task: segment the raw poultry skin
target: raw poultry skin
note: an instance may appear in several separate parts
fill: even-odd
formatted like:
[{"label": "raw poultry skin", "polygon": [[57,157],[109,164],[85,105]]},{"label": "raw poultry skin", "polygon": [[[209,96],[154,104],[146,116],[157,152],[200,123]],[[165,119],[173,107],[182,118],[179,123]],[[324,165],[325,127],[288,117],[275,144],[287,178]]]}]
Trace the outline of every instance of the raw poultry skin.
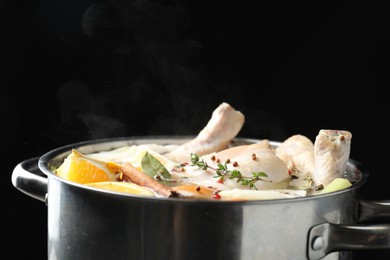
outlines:
[{"label": "raw poultry skin", "polygon": [[179,162],[187,162],[191,153],[195,153],[201,156],[213,152],[217,152],[227,148],[232,141],[240,131],[243,126],[245,119],[244,115],[239,111],[235,110],[230,104],[223,102],[214,110],[210,119],[207,124],[194,139],[179,146],[165,156],[172,160]]},{"label": "raw poultry skin", "polygon": [[[203,156],[202,157],[210,166],[217,167],[217,163],[218,161],[222,163],[229,161],[229,169],[234,169],[240,171],[243,176],[249,178],[253,177],[252,173],[257,172],[264,172],[269,176],[263,179],[265,181],[257,181],[255,184],[256,189],[282,189],[287,187],[290,179],[289,172],[286,164],[270,149],[263,147],[264,143],[260,142],[260,143],[249,145],[244,145],[231,148],[215,153]],[[235,180],[233,179],[225,179],[224,184],[230,188],[235,188],[248,189],[248,187],[244,187]]]},{"label": "raw poultry skin", "polygon": [[294,135],[285,140],[282,144],[275,149],[275,153],[286,163],[289,169],[311,177],[315,186],[327,186],[330,182],[336,178],[343,177],[350,154],[350,148],[352,135],[349,131],[341,130],[321,129],[316,137],[314,144],[306,137],[302,135]]},{"label": "raw poultry skin", "polygon": [[316,137],[314,148],[314,154],[315,166],[312,177],[315,184],[320,185],[327,186],[331,181],[344,175],[347,163],[349,158],[352,135],[349,131],[342,130],[322,129]]},{"label": "raw poultry skin", "polygon": [[[272,150],[268,140],[264,140],[256,144],[239,146],[228,148],[232,141],[240,131],[244,123],[245,119],[244,115],[225,102],[216,108],[212,114],[211,118],[207,124],[194,139],[179,146],[171,152],[163,155],[178,162],[188,162],[191,153],[197,154],[204,161],[210,166],[214,168],[218,167],[218,162],[225,163],[229,160],[231,163],[226,164],[229,170],[239,170],[243,176],[250,178],[254,172],[265,172],[268,176],[265,181],[257,181],[255,185],[257,189],[287,188],[289,178],[287,166]],[[226,178],[223,183],[219,183],[215,173],[210,169],[203,171],[203,176],[200,176],[199,169],[193,166],[186,166],[184,175],[192,180],[190,182],[204,186],[216,186],[220,189],[226,189],[235,188],[248,189],[248,187],[242,185],[235,179]],[[237,166],[232,165],[236,162]],[[210,158],[216,158],[214,161]]]},{"label": "raw poultry skin", "polygon": [[298,134],[292,136],[287,139],[277,147],[275,149],[275,154],[279,157],[287,164],[288,168],[292,171],[297,171],[303,174],[310,175],[314,172],[314,145],[312,141],[305,136]]}]

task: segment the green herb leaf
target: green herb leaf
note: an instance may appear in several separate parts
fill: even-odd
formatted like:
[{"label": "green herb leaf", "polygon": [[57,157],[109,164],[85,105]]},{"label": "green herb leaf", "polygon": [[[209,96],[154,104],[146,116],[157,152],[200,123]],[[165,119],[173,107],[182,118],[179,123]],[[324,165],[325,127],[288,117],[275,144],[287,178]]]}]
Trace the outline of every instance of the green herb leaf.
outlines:
[{"label": "green herb leaf", "polygon": [[151,154],[147,151],[143,157],[142,156],[141,162],[142,170],[148,175],[153,178],[157,176],[161,176],[165,179],[171,179],[172,177],[168,170],[165,167],[162,163]]},{"label": "green herb leaf", "polygon": [[262,172],[253,172],[252,175],[253,173],[253,177],[259,178],[264,177],[268,177],[268,175],[266,173]]},{"label": "green herb leaf", "polygon": [[195,165],[199,167],[200,169],[205,170],[209,167],[208,166],[207,163],[202,160],[200,160],[199,156],[197,154],[193,153],[191,153],[191,162],[194,167]]}]

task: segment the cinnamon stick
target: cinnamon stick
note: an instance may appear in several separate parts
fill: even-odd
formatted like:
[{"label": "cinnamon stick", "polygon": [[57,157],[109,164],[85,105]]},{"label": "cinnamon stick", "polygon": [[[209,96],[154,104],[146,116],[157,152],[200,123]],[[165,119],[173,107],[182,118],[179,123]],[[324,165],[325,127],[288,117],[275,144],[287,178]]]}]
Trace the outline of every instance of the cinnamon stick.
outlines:
[{"label": "cinnamon stick", "polygon": [[161,196],[170,198],[173,197],[180,197],[180,194],[176,191],[169,187],[157,181],[138,169],[133,166],[129,163],[124,163],[121,168],[122,173],[132,182],[141,186],[147,187],[151,189]]}]

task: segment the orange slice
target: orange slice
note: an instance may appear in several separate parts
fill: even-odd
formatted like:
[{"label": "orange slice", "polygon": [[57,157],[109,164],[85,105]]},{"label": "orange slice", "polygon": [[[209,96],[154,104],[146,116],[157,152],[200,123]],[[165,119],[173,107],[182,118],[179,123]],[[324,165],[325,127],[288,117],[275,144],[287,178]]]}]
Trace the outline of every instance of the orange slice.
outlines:
[{"label": "orange slice", "polygon": [[82,154],[76,150],[72,150],[71,154],[68,155],[60,166],[55,172],[59,176],[67,180],[68,180],[83,184],[87,183],[109,181],[114,181],[121,175],[120,169],[120,165],[112,162],[106,162],[95,159]]},{"label": "orange slice", "polygon": [[135,195],[146,196],[152,197],[155,196],[154,192],[149,189],[130,182],[113,182],[107,181],[109,182],[97,182],[85,184],[87,186],[93,187],[106,190],[114,191],[122,193],[127,193]]}]

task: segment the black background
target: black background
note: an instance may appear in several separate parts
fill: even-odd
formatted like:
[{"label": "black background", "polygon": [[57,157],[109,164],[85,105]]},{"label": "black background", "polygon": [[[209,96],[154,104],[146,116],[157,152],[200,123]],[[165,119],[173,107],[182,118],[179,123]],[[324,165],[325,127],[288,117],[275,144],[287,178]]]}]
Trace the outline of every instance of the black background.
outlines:
[{"label": "black background", "polygon": [[[313,140],[320,129],[328,128],[349,130],[352,134],[351,158],[363,163],[370,173],[369,182],[360,190],[363,199],[390,199],[387,150],[389,144],[388,129],[389,43],[389,17],[384,6],[372,2],[344,1],[272,2],[254,1],[161,1],[102,1],[3,1],[0,6],[0,84],[1,138],[2,191],[3,205],[1,211],[3,227],[2,254],[12,255],[12,259],[46,259],[46,205],[21,193],[12,186],[11,179],[12,170],[22,160],[41,155],[57,147],[75,142],[106,137],[169,134],[196,134],[205,124],[213,111],[221,102],[226,101],[246,115],[246,122],[239,136],[270,139],[281,141],[293,134],[304,134]],[[356,254],[356,259],[370,257],[387,258],[390,254],[386,251],[363,251]]]}]

